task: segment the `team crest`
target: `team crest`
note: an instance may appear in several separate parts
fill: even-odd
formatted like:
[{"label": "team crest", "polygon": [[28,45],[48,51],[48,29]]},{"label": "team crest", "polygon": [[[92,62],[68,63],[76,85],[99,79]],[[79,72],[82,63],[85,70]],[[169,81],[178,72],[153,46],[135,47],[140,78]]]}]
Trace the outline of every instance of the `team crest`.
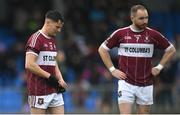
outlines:
[{"label": "team crest", "polygon": [[42,98],[38,98],[38,104],[40,105],[44,104],[44,99]]},{"label": "team crest", "polygon": [[118,97],[121,97],[122,95],[122,91],[118,91]]},{"label": "team crest", "polygon": [[56,49],[56,46],[54,44],[54,49]]},{"label": "team crest", "polygon": [[47,48],[49,46],[47,44],[43,44],[45,45],[43,46]]},{"label": "team crest", "polygon": [[149,43],[147,42],[151,42],[150,41],[148,36],[145,36],[145,38],[144,42]]}]

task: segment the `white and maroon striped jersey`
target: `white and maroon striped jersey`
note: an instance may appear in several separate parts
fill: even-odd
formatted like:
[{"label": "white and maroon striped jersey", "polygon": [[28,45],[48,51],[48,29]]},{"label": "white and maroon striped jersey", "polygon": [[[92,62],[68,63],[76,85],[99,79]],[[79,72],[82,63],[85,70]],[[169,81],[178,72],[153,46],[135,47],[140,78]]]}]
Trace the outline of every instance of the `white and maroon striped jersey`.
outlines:
[{"label": "white and maroon striped jersey", "polygon": [[[36,62],[40,67],[42,69],[45,71],[49,72],[51,75],[55,75],[55,68],[56,62],[55,57],[56,59],[57,51],[55,41],[55,39],[47,36],[40,31],[38,31],[32,35],[28,40],[27,44],[26,45],[26,54],[29,53],[33,53],[31,54],[37,55],[37,60]],[[28,79],[27,80],[28,94],[31,95],[45,95],[56,92],[56,89],[48,85],[47,80],[46,78],[41,78],[43,77],[38,76],[27,70],[27,75]]]},{"label": "white and maroon striped jersey", "polygon": [[152,29],[148,28],[148,27],[141,31],[139,31],[133,30],[131,26],[127,26],[129,27],[122,28],[115,31],[104,41],[102,45],[106,50],[110,50],[114,47],[118,47],[118,57],[119,55],[118,65],[119,69],[125,73],[126,73],[127,77],[125,81],[131,84],[139,86],[147,86],[153,84],[153,78],[151,73],[152,65],[151,61],[152,59],[153,53],[155,48],[161,49],[166,51],[167,50],[172,46],[165,37],[158,32]]}]

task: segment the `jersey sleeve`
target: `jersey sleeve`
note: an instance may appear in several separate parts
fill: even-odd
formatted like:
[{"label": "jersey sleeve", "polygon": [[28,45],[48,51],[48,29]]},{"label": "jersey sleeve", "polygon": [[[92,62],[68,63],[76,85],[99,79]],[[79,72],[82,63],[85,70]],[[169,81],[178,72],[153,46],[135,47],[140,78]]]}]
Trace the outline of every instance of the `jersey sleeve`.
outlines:
[{"label": "jersey sleeve", "polygon": [[154,34],[153,38],[155,39],[156,43],[155,44],[155,48],[162,49],[162,50],[166,50],[173,45],[168,41],[169,40],[160,33],[156,31],[154,31],[154,32],[153,36]]},{"label": "jersey sleeve", "polygon": [[119,45],[120,37],[121,39],[120,32],[118,30],[114,32],[102,43],[102,45],[103,47],[108,50],[112,49],[114,47],[118,47]]},{"label": "jersey sleeve", "polygon": [[38,40],[38,35],[39,37],[38,33],[36,33],[32,35],[29,39],[26,45],[26,52],[33,51],[33,53],[37,54],[38,55],[39,54],[41,47],[41,43],[39,38]]}]

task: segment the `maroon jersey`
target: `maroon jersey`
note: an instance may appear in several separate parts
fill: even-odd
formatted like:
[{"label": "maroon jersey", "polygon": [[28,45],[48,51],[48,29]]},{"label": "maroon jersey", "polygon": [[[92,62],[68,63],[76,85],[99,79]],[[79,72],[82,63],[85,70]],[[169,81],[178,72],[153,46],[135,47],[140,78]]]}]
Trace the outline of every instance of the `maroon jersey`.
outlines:
[{"label": "maroon jersey", "polygon": [[148,28],[148,27],[141,31],[139,31],[133,30],[131,26],[116,30],[115,32],[111,34],[109,38],[103,42],[102,46],[106,49],[108,50],[114,47],[118,47],[118,54],[119,58],[118,63],[119,69],[125,73],[126,73],[127,77],[125,81],[131,84],[139,86],[147,86],[152,84],[153,82],[151,71],[152,67],[152,63],[151,62],[153,54],[155,48],[166,50],[167,50],[172,46],[165,37],[158,32],[152,29]]},{"label": "maroon jersey", "polygon": [[[55,39],[47,36],[40,31],[38,31],[32,35],[29,39],[26,45],[26,54],[29,53],[31,53],[38,56],[36,63],[40,66],[40,68],[44,70],[45,71],[49,72],[51,75],[55,75],[55,65],[56,63],[55,58],[57,54],[57,51],[55,43]],[[45,95],[50,94],[56,92],[55,88],[54,88],[48,84],[47,79],[36,75],[31,72],[27,70],[27,78],[28,76],[27,82],[28,94],[31,95]]]}]

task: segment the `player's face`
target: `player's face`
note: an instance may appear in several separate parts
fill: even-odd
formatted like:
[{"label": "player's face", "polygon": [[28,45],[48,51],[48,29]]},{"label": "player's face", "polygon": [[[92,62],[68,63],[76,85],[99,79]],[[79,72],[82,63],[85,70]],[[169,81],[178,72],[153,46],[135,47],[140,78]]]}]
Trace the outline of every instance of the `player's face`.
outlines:
[{"label": "player's face", "polygon": [[148,24],[148,14],[147,10],[139,10],[141,9],[137,10],[137,11],[135,15],[131,17],[133,23],[136,27],[140,29],[144,29]]},{"label": "player's face", "polygon": [[63,26],[63,23],[59,20],[58,22],[52,21],[51,20],[49,27],[50,25],[49,30],[49,36],[55,37],[58,32],[60,32]]}]

